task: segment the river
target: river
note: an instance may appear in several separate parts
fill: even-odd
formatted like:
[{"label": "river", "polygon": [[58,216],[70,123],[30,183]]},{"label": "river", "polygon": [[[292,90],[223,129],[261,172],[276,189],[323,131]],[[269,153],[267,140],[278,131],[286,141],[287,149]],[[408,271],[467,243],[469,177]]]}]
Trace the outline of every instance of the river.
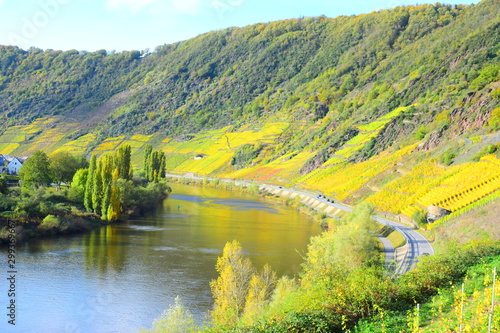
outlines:
[{"label": "river", "polygon": [[[53,333],[80,333],[137,332],[141,327],[150,328],[153,320],[172,304],[177,295],[201,323],[212,304],[209,282],[216,277],[215,264],[226,242],[237,239],[257,268],[268,262],[279,275],[297,275],[310,237],[321,232],[320,227],[295,210],[280,203],[263,200],[257,196],[238,192],[174,184],[171,196],[152,215],[97,229],[87,234],[30,241],[17,247],[16,306],[16,327],[7,324],[6,314],[8,281],[2,278],[0,299],[4,300],[0,305],[4,309],[0,325],[0,332]],[[3,253],[2,274],[7,276],[5,249]]]}]

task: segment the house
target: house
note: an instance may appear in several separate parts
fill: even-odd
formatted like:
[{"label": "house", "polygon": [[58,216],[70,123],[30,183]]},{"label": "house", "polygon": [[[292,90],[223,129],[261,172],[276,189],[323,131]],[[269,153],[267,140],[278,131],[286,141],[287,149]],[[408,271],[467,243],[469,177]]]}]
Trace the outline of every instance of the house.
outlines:
[{"label": "house", "polygon": [[193,158],[196,160],[199,160],[204,158],[208,156],[208,155],[203,154],[199,154]]},{"label": "house", "polygon": [[10,158],[5,157],[8,163],[6,167],[7,174],[13,175],[17,175],[23,164],[26,159],[27,158],[20,158],[16,157]]}]

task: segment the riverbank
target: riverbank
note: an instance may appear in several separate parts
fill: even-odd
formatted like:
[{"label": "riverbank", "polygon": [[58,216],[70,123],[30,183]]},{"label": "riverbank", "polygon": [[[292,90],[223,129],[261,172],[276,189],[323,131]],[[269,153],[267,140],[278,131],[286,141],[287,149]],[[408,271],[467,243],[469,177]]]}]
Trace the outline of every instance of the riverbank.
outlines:
[{"label": "riverbank", "polygon": [[9,239],[10,231],[9,226],[15,225],[16,242],[23,242],[33,238],[52,237],[73,234],[84,233],[96,228],[109,225],[111,222],[100,219],[96,214],[84,214],[70,214],[62,216],[48,215],[44,219],[20,217],[13,213],[10,217],[0,216],[0,245],[5,245],[9,243]]},{"label": "riverbank", "polygon": [[128,181],[119,189],[117,198],[118,214],[112,219],[108,219],[106,214],[100,215],[92,212],[88,212],[83,202],[83,195],[77,193],[78,188],[74,187],[60,191],[56,191],[52,188],[43,188],[33,189],[23,188],[12,189],[6,194],[1,194],[3,212],[0,215],[0,244],[8,244],[12,236],[12,225],[15,225],[14,231],[17,242],[22,242],[32,238],[51,237],[69,234],[84,233],[96,228],[125,221],[130,218],[140,216],[152,210],[167,198],[172,189],[164,182],[147,184],[134,186],[133,181]]}]

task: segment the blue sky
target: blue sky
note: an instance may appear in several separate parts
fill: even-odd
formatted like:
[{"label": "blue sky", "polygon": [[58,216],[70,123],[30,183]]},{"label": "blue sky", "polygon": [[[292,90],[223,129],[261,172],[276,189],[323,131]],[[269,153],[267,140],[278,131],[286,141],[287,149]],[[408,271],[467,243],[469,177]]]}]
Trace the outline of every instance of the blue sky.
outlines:
[{"label": "blue sky", "polygon": [[[43,49],[67,50],[71,49],[93,51],[101,49],[121,51],[126,50],[142,50],[148,47],[152,50],[157,46],[191,38],[202,33],[234,26],[243,26],[260,22],[268,22],[281,19],[325,15],[329,17],[367,13],[377,10],[418,3],[433,3],[416,0],[309,0],[305,1],[281,0],[0,0],[0,45],[16,45],[26,49],[33,46]],[[467,0],[463,4],[477,3],[479,1]]]}]

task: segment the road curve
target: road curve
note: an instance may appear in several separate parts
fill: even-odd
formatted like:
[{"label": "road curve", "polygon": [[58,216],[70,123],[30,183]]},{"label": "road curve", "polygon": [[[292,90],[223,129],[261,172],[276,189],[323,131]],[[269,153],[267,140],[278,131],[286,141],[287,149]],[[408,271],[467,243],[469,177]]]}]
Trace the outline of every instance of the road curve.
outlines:
[{"label": "road curve", "polygon": [[[400,233],[406,239],[406,252],[403,259],[398,264],[394,273],[398,275],[404,274],[416,266],[419,257],[426,255],[434,255],[434,249],[428,240],[421,234],[410,226],[383,218],[375,215],[375,220],[379,223],[389,227]],[[319,198],[315,195],[291,188],[284,188],[280,186],[265,184],[259,184],[260,189],[272,190],[284,190],[298,195],[310,197],[332,207],[349,212],[352,210],[349,206],[335,202],[330,202],[323,198]],[[220,181],[233,182],[237,185],[247,185],[254,184],[254,182],[243,180],[232,180],[209,177],[202,177],[193,175],[189,177],[177,174],[166,174],[167,177],[181,178],[202,179],[214,180],[219,179]],[[387,242],[383,242],[386,253],[386,265],[392,256],[394,259],[394,251]]]},{"label": "road curve", "polygon": [[[434,254],[434,249],[428,240],[421,234],[410,226],[383,218],[375,215],[375,220],[379,223],[389,227],[400,233],[406,239],[406,252],[402,261],[399,263],[394,273],[398,275],[403,274],[414,268],[416,263],[418,262],[418,258],[425,255],[430,255]],[[311,194],[294,189],[286,188],[287,191],[313,198],[333,207],[349,212],[352,210],[350,207],[342,204],[329,202],[324,198],[319,198]],[[263,184],[261,187],[272,189],[285,189],[279,186]],[[388,251],[388,249],[385,245],[386,251]]]}]

